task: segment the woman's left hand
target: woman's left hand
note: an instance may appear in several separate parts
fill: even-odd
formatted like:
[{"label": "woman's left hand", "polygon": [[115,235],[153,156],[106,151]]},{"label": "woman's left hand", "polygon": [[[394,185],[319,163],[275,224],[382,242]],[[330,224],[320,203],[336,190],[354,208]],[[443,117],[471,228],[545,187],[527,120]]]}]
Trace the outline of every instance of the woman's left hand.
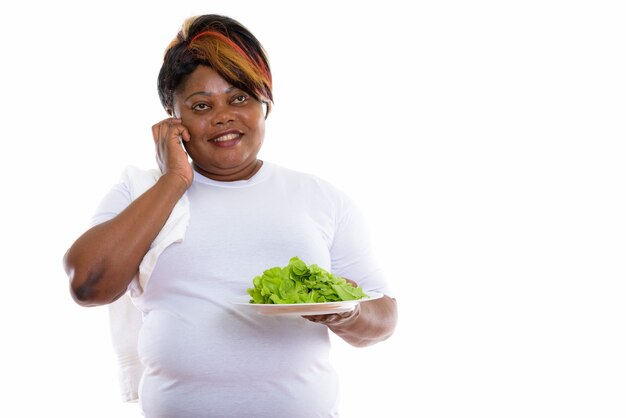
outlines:
[{"label": "woman's left hand", "polygon": [[[352,318],[358,315],[359,305],[356,305],[354,309],[350,311],[339,313],[334,314],[314,315],[307,315],[302,317],[312,322],[323,324],[329,326],[335,326],[346,322]],[[352,280],[344,278],[346,281],[354,287],[358,287],[357,283]]]},{"label": "woman's left hand", "polygon": [[[350,344],[357,347],[363,347],[375,344],[388,338],[392,335],[396,327],[398,314],[396,300],[384,294],[383,297],[362,303],[356,305],[355,309],[349,312],[323,315],[312,315],[302,316],[307,320],[325,325],[335,334]],[[353,281],[345,279],[355,287],[358,285]]]},{"label": "woman's left hand", "polygon": [[349,321],[354,317],[358,316],[360,310],[360,306],[361,305],[357,304],[354,309],[350,311],[332,314],[316,315],[307,315],[302,317],[312,322],[323,324],[329,326],[335,326],[343,324]]}]

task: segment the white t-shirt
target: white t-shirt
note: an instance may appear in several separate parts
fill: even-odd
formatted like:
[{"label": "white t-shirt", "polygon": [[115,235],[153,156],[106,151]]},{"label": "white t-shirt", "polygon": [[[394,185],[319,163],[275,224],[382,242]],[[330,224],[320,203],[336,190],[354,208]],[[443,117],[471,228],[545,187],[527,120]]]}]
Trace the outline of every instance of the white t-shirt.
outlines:
[{"label": "white t-shirt", "polygon": [[[345,195],[321,179],[266,162],[250,180],[218,183],[195,172],[193,184],[188,190],[190,221],[183,241],[171,245],[163,251],[142,293],[132,299],[145,317],[139,338],[139,356],[145,368],[140,387],[140,402],[146,417],[331,417],[337,414],[338,384],[336,375],[329,362],[330,343],[327,327],[298,317],[272,317],[260,315],[232,303],[252,287],[252,279],[268,268],[286,265],[291,257],[297,256],[308,264],[316,264],[340,276],[355,280],[367,292],[378,292],[390,295],[391,291],[371,252],[366,225],[360,213]],[[93,221],[102,222],[120,212],[132,201],[127,186],[121,182],[110,192],[100,206]]]}]

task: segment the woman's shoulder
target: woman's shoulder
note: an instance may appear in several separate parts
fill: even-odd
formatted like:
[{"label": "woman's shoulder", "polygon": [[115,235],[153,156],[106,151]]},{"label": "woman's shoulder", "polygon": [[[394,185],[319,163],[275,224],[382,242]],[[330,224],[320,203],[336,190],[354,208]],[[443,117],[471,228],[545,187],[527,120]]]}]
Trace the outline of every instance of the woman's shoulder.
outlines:
[{"label": "woman's shoulder", "polygon": [[332,201],[336,204],[344,204],[350,200],[346,192],[339,188],[331,181],[322,175],[296,168],[273,164],[275,172],[274,172],[276,179],[282,183],[287,190],[293,191],[301,194],[305,194],[313,199],[322,199]]}]

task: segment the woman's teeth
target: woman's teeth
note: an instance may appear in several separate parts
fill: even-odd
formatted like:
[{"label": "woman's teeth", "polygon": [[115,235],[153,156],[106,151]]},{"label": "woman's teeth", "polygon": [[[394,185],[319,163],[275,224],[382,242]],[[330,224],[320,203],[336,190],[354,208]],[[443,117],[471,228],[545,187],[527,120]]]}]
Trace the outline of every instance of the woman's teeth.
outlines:
[{"label": "woman's teeth", "polygon": [[236,139],[240,137],[240,134],[230,133],[213,139],[214,142],[222,142]]}]

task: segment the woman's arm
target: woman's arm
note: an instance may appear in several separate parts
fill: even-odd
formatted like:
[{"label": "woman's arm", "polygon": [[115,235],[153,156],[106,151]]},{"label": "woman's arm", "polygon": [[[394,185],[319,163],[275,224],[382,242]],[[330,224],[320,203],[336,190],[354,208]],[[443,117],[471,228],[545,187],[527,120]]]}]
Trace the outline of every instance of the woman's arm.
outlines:
[{"label": "woman's arm", "polygon": [[159,178],[156,184],[135,200],[123,211],[113,219],[93,227],[80,236],[64,255],[64,266],[70,280],[72,296],[77,303],[83,306],[93,306],[111,303],[124,294],[130,282],[137,272],[143,258],[168,218],[173,208],[186,189],[178,176],[166,174]]},{"label": "woman's arm", "polygon": [[[388,338],[392,335],[396,327],[398,315],[397,310],[397,303],[395,299],[385,295],[381,298],[357,304],[354,310],[345,313],[321,315],[303,316],[307,319],[313,322],[324,324],[337,335],[350,344],[357,347],[363,347],[375,344]],[[350,279],[344,279],[354,287],[359,286],[356,282]]]},{"label": "woman's arm", "polygon": [[371,345],[389,338],[394,332],[397,322],[397,303],[395,299],[385,295],[382,298],[358,304],[354,311],[349,316],[334,324],[328,324],[329,328],[336,334],[350,344],[357,347],[362,347]]},{"label": "woman's arm", "polygon": [[358,304],[354,310],[348,313],[342,314],[318,315],[304,317],[312,321],[327,325],[330,330],[350,344],[357,347],[362,347],[369,346],[389,338],[394,332],[397,322],[397,304],[395,299],[385,295],[381,298],[365,302]]},{"label": "woman's arm", "polygon": [[188,141],[190,135],[179,119],[170,118],[155,124],[152,129],[156,150],[157,161],[164,175],[159,178],[156,184],[135,200],[123,211],[112,219],[90,229],[78,238],[65,254],[63,264],[70,281],[71,294],[75,301],[82,306],[93,306],[111,303],[124,294],[130,282],[138,271],[140,263],[160,231],[165,224],[175,205],[191,184],[193,177],[193,172],[188,162],[188,158],[179,140]]}]

